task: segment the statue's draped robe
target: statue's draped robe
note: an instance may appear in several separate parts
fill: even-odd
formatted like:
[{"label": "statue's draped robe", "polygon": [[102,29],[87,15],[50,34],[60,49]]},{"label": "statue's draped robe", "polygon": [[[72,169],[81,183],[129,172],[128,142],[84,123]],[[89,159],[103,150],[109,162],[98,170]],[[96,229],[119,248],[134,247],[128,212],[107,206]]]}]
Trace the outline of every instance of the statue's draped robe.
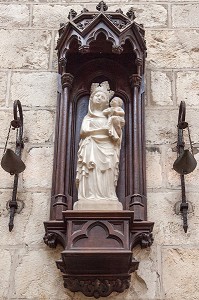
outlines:
[{"label": "statue's draped robe", "polygon": [[115,191],[119,172],[118,168],[119,162],[120,142],[114,143],[108,135],[108,130],[104,131],[104,133],[100,133],[94,132],[99,129],[107,128],[108,119],[104,116],[94,116],[89,114],[84,117],[81,129],[80,135],[83,134],[87,136],[80,141],[78,154],[77,169],[78,200],[88,199],[89,200],[117,200],[116,192]]}]

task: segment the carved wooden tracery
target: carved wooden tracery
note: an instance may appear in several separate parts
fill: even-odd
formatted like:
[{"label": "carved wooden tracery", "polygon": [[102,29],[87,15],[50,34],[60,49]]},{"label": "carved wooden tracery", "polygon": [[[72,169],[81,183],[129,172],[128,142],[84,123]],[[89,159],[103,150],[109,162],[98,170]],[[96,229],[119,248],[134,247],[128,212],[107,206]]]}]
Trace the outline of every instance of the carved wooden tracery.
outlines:
[{"label": "carved wooden tracery", "polygon": [[[120,8],[115,12],[108,12],[106,4],[102,1],[97,6],[97,12],[90,12],[85,8],[78,17],[76,12],[71,10],[69,16],[69,22],[60,26],[59,37],[57,45],[59,64],[60,84],[61,88],[58,92],[55,147],[50,222],[45,222],[46,233],[44,239],[45,243],[51,247],[55,247],[59,242],[64,248],[61,258],[57,263],[58,268],[64,273],[64,285],[72,291],[82,291],[85,295],[97,297],[106,296],[114,291],[121,292],[129,286],[130,274],[138,268],[138,263],[132,256],[132,248],[139,243],[143,247],[151,246],[152,241],[152,233],[153,223],[147,220],[146,180],[145,169],[144,102],[144,69],[146,50],[143,27],[134,21],[135,17],[131,8],[125,17]],[[126,118],[120,160],[120,174],[117,189],[117,195],[125,210],[116,212],[100,211],[73,211],[73,205],[77,198],[77,190],[75,184],[76,165],[80,126],[87,111],[91,82],[99,82],[108,81],[115,94],[123,99]]]}]

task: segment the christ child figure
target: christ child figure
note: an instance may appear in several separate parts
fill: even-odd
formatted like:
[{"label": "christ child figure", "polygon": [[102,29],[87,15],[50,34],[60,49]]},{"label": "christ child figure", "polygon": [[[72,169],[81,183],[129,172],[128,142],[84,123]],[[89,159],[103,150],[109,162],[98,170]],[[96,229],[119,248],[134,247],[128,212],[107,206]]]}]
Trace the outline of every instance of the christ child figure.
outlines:
[{"label": "christ child figure", "polygon": [[116,141],[120,140],[121,142],[122,134],[122,128],[123,128],[125,124],[124,115],[125,115],[124,111],[122,107],[123,106],[123,102],[121,98],[117,97],[115,97],[111,100],[110,105],[110,107],[104,110],[103,113],[108,119],[108,124],[109,136],[113,139],[111,140]]}]

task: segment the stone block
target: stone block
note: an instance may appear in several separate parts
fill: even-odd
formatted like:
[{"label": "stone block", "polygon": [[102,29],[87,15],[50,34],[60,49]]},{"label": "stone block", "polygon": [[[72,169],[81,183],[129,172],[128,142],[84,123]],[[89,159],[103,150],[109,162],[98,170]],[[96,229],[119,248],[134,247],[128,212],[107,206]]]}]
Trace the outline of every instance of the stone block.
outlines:
[{"label": "stone block", "polygon": [[168,148],[166,151],[166,156],[164,157],[164,161],[165,171],[167,175],[166,180],[166,185],[173,189],[175,188],[179,189],[180,187],[180,176],[173,168],[173,164],[177,158],[177,147],[176,149],[177,143],[177,129],[176,132],[176,142],[173,146],[173,148]]},{"label": "stone block", "polygon": [[47,31],[33,30],[15,30],[17,29],[8,30],[0,29],[0,38],[1,42],[0,47],[0,57],[3,57],[0,62],[0,68],[11,68],[16,69],[14,68],[21,69],[21,68],[28,69],[48,69],[48,64],[50,48],[51,36],[51,32]]},{"label": "stone block", "polygon": [[57,74],[52,72],[42,72],[24,73],[18,72],[13,74],[11,80],[11,93],[10,98],[11,102],[19,98],[23,106],[31,106],[47,107],[56,105],[57,93]]},{"label": "stone block", "polygon": [[[0,135],[0,147],[3,148],[4,148],[8,132],[10,125],[11,120],[13,119],[13,115],[11,111],[6,109],[7,110],[0,110],[0,122],[1,126]],[[10,139],[9,141],[15,142],[15,131],[11,131],[10,134]]]},{"label": "stone block", "polygon": [[[199,109],[197,108],[194,109],[194,107],[192,108],[187,107],[186,114],[186,120],[189,124],[191,139],[193,144],[198,144],[199,142],[199,128],[198,123]],[[189,145],[189,141],[187,133],[185,131],[185,142],[188,146]]]},{"label": "stone block", "polygon": [[63,287],[63,281],[61,272],[57,268],[55,262],[57,260],[60,258],[60,252],[63,250],[59,247],[57,251],[54,249],[50,249],[44,246],[44,248],[32,249],[26,252],[23,248],[18,255],[18,264],[16,268],[15,277],[15,295],[12,295],[19,299],[29,299],[68,300],[72,300],[74,293],[71,292]]},{"label": "stone block", "polygon": [[144,249],[141,250],[139,246],[133,249],[133,256],[140,262],[139,265],[138,270],[133,274],[132,287],[133,289],[135,286],[136,294],[137,294],[135,298],[133,297],[130,299],[139,299],[139,297],[144,300],[146,299],[150,300],[155,299],[160,299],[159,292],[160,288],[158,269],[158,261],[157,263],[158,257],[157,248],[154,244],[150,248]]},{"label": "stone block", "polygon": [[4,288],[1,288],[0,291],[0,298],[4,300],[4,299],[8,299],[7,296],[10,283],[9,281],[10,277],[11,267],[11,255],[9,251],[4,249],[1,249],[0,254],[0,266],[1,264],[0,273],[0,286]]},{"label": "stone block", "polygon": [[15,28],[24,27],[29,25],[29,20],[30,16],[29,5],[27,5],[21,4],[23,5],[15,4],[0,4],[0,21],[1,27],[14,26]]},{"label": "stone block", "polygon": [[[144,25],[145,28],[150,27],[148,28],[157,27],[166,27],[167,25],[167,5],[162,5],[150,3],[150,4],[145,3],[144,5],[140,3],[138,4],[133,4],[133,8],[135,13],[136,18],[135,21]],[[109,11],[114,11],[121,7],[123,11],[125,15],[132,6],[132,4],[124,3],[122,1],[122,6],[121,4],[113,5],[108,5],[109,7]],[[95,5],[93,5],[93,10],[96,10]]]},{"label": "stone block", "polygon": [[[54,126],[54,116],[55,116],[53,111],[44,110],[30,111],[25,111],[24,109],[24,137],[28,142],[33,144],[37,143],[41,143],[43,144],[47,142],[52,144],[53,138],[55,124]],[[26,149],[26,145],[25,143],[25,147]]]},{"label": "stone block", "polygon": [[193,28],[199,27],[199,21],[198,17],[199,13],[199,5],[198,3],[184,4],[186,3],[182,4],[173,4],[172,7],[172,26],[175,28],[188,28],[195,27]]},{"label": "stone block", "polygon": [[195,68],[196,66],[196,61],[198,61],[198,54],[199,48],[198,43],[199,35],[199,31],[195,30],[151,30],[147,29],[146,32],[146,37],[148,53],[147,58],[147,64],[148,68]]},{"label": "stone block", "polygon": [[171,72],[166,72],[152,71],[151,74],[151,81],[150,88],[151,86],[151,91],[150,95],[147,95],[147,99],[151,94],[151,103],[152,105],[163,106],[173,105],[172,94],[172,76]]},{"label": "stone block", "polygon": [[190,192],[186,192],[187,199],[192,205],[193,209],[188,214],[188,230],[185,234],[183,228],[183,223],[181,215],[179,212],[176,215],[175,206],[177,202],[181,201],[181,189],[175,190],[172,191],[168,189],[157,193],[153,192],[148,192],[148,210],[148,220],[155,222],[154,227],[153,233],[154,239],[154,246],[158,244],[159,245],[191,245],[195,244],[199,237],[198,227],[199,221],[199,206],[198,201],[199,193]]},{"label": "stone block", "polygon": [[25,243],[29,246],[34,244],[39,245],[43,245],[44,228],[43,221],[48,220],[49,216],[49,212],[50,192],[34,192],[36,193],[25,191],[25,192],[20,188],[18,188],[17,199],[20,209],[23,205],[22,211],[18,210],[15,214],[14,221],[14,228],[10,233],[8,228],[9,218],[9,212],[7,202],[11,200],[12,196],[12,189],[8,190],[0,190],[0,223],[1,229],[3,233],[1,236],[1,246],[4,247],[16,246],[17,248]]},{"label": "stone block", "polygon": [[6,93],[7,77],[7,73],[5,72],[0,72],[0,106],[5,106]]},{"label": "stone block", "polygon": [[165,300],[176,300],[199,299],[199,291],[198,286],[199,274],[198,270],[199,266],[199,250],[192,248],[174,247],[172,248],[166,247],[162,249],[162,258],[163,280],[163,287],[165,296]]},{"label": "stone block", "polygon": [[51,188],[52,167],[53,165],[53,149],[44,147],[42,148],[31,148],[24,162],[26,164],[26,168],[24,172],[23,173],[23,180],[24,188],[33,188],[37,191],[40,191],[42,187],[43,188]]},{"label": "stone block", "polygon": [[31,193],[29,197],[30,197],[30,201],[26,202],[26,208],[23,209],[29,209],[30,213],[30,214],[25,226],[24,233],[24,242],[30,246],[31,245],[39,245],[39,244],[43,245],[44,227],[43,222],[49,220],[49,209],[51,196],[50,194],[50,190],[47,192],[35,193]]},{"label": "stone block", "polygon": [[147,147],[146,156],[146,161],[147,179],[147,187],[156,189],[157,188],[161,188],[163,183],[162,182],[162,174],[161,157],[161,153],[159,148],[157,147]]},{"label": "stone block", "polygon": [[[52,66],[52,70],[57,72],[58,68],[58,65],[57,52],[56,50],[53,51]],[[56,47],[58,38],[58,34],[55,38],[55,44],[54,42],[55,47],[54,48]]]},{"label": "stone block", "polygon": [[68,15],[70,10],[73,9],[78,13],[80,13],[83,8],[83,5],[71,5],[73,6],[67,5],[68,6],[62,5],[34,5],[33,12],[33,27],[59,29],[60,22],[61,23],[66,23],[68,20]]},{"label": "stone block", "polygon": [[176,77],[176,85],[177,101],[179,105],[181,101],[185,101],[187,106],[198,106],[199,108],[199,72],[193,71],[189,71],[185,72],[177,72]]},{"label": "stone block", "polygon": [[178,113],[178,109],[171,109],[171,110],[164,108],[166,109],[146,109],[146,142],[150,144],[170,144],[176,141],[176,130]]}]

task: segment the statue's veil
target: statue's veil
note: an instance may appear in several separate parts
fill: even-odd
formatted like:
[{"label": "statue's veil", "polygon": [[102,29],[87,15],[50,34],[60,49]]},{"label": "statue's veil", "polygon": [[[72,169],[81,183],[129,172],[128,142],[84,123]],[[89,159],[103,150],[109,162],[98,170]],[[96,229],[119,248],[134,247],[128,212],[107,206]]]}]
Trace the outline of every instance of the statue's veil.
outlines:
[{"label": "statue's veil", "polygon": [[114,91],[110,90],[110,87],[108,81],[105,81],[101,83],[92,83],[91,88],[91,92],[89,100],[88,113],[87,115],[92,116],[96,116],[93,112],[93,97],[95,94],[95,93],[99,92],[99,91],[104,93],[106,97],[107,101],[107,108],[109,104],[109,101],[112,97],[114,95]]}]

